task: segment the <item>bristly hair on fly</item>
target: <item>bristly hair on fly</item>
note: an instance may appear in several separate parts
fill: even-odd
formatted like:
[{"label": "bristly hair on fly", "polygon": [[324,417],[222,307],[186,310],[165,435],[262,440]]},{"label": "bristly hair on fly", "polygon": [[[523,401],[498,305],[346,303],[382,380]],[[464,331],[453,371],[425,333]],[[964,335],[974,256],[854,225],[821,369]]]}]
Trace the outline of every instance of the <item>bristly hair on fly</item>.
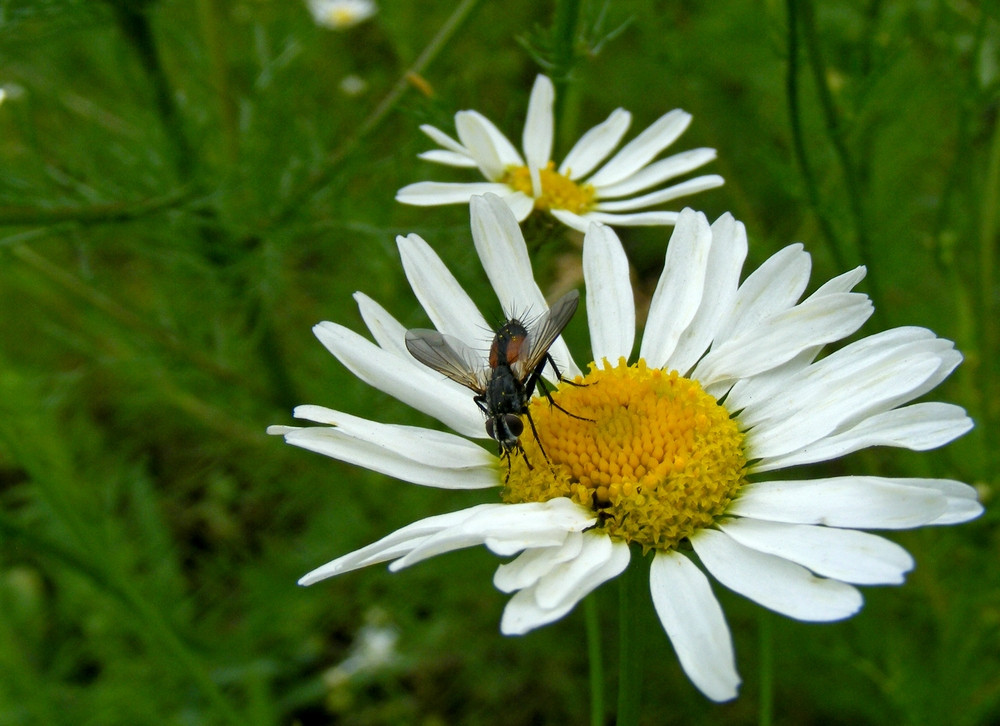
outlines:
[{"label": "bristly hair on fly", "polygon": [[580,418],[562,408],[553,400],[550,389],[540,378],[548,365],[558,381],[571,382],[564,378],[549,350],[574,314],[579,302],[579,291],[571,290],[529,321],[521,321],[515,315],[498,324],[492,335],[487,367],[483,367],[483,358],[476,350],[457,338],[432,329],[413,329],[406,332],[405,341],[407,349],[416,360],[475,392],[473,400],[486,417],[485,425],[488,436],[498,442],[500,458],[507,461],[509,479],[511,456],[519,452],[531,467],[520,441],[524,428],[522,417],[526,418],[543,455],[547,459],[529,410],[530,401],[537,389],[556,408],[575,418]]}]

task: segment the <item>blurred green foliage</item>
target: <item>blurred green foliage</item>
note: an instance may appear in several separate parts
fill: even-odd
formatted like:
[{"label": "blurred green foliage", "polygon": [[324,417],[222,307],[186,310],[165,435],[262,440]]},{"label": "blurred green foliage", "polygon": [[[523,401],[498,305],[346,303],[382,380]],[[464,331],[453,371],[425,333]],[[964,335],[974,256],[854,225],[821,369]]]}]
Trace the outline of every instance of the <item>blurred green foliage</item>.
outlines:
[{"label": "blurred green foliage", "polygon": [[[294,585],[302,573],[417,518],[490,500],[491,493],[423,490],[287,446],[263,432],[307,401],[399,423],[429,422],[353,378],[309,333],[324,318],[362,329],[351,294],[360,288],[409,325],[426,324],[406,285],[393,244],[395,234],[421,233],[488,310],[497,309],[469,241],[467,207],[416,209],[393,202],[396,188],[446,173],[415,158],[429,144],[416,127],[426,121],[450,130],[454,111],[476,107],[518,140],[531,79],[544,67],[560,83],[560,150],[619,105],[633,111],[637,131],[674,106],[692,111],[696,120],[676,148],[717,147],[726,186],[693,200],[712,219],[728,209],[749,226],[752,265],[792,240],[804,240],[814,256],[816,282],[864,262],[879,314],[868,327],[919,324],[957,341],[967,360],[934,397],[959,402],[977,419],[977,430],[939,453],[867,452],[823,470],[958,478],[981,486],[988,514],[970,525],[898,534],[919,564],[903,588],[866,589],[867,607],[849,622],[818,626],[787,621],[716,588],[733,629],[744,686],[739,700],[719,707],[691,687],[651,613],[645,667],[644,724],[739,724],[756,722],[764,652],[773,660],[775,724],[985,724],[1000,721],[1000,540],[990,500],[998,481],[998,293],[995,264],[1000,204],[1000,8],[994,0],[871,0],[865,3],[584,1],[568,46],[552,3],[480,2],[421,70],[429,95],[404,78],[458,4],[385,0],[375,20],[340,33],[315,26],[304,4],[287,0],[2,0],[0,9],[0,321],[0,724],[522,724],[587,722],[589,697],[582,613],[523,638],[500,637],[497,624],[505,599],[490,583],[496,559],[482,550],[454,553],[393,576],[379,567],[304,590]],[[374,621],[395,628],[398,658],[381,669],[342,675],[363,626]],[[654,286],[669,233],[660,228],[622,232],[642,289]],[[543,286],[555,277],[563,231],[544,222],[528,229],[546,244],[538,268]],[[598,591],[611,694],[615,670],[615,592]],[[340,89],[348,75],[364,81],[355,96]],[[584,328],[577,319],[568,334],[580,349]]]}]

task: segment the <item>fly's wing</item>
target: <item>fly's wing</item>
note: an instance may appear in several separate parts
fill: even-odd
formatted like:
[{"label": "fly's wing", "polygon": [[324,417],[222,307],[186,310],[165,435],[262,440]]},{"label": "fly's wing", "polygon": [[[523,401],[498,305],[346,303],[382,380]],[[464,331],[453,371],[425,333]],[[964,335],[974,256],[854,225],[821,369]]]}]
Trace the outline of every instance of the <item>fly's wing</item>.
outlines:
[{"label": "fly's wing", "polygon": [[427,329],[412,329],[405,332],[405,347],[415,359],[426,366],[465,386],[478,393],[484,393],[485,387],[482,371],[483,365],[480,355],[473,349],[454,337],[445,335],[435,330]]},{"label": "fly's wing", "polygon": [[549,349],[573,316],[577,308],[579,300],[579,294],[578,290],[572,290],[561,297],[532,325],[526,342],[528,353],[516,363],[515,374],[523,380],[542,363]]}]

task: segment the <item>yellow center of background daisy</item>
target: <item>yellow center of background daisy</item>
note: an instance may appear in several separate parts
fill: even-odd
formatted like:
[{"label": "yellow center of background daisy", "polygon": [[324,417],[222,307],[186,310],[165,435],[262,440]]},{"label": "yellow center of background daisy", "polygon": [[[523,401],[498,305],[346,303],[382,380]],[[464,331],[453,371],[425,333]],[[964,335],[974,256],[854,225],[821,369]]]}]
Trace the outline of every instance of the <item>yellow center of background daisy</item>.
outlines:
[{"label": "yellow center of background daisy", "polygon": [[745,479],[744,437],[726,410],[695,381],[681,377],[677,373],[648,368],[643,360],[631,367],[621,358],[617,366],[593,367],[580,386],[564,385],[552,395],[564,413],[540,396],[533,399],[530,411],[548,462],[526,423],[521,442],[533,469],[518,455],[512,455],[510,475],[502,496],[507,503],[547,500],[565,496],[599,513],[600,527],[613,537],[642,545],[644,549],[671,549],[698,530],[710,526],[726,509]]},{"label": "yellow center of background daisy", "polygon": [[347,8],[333,8],[328,13],[327,19],[330,24],[339,27],[351,24],[356,20],[356,10]]},{"label": "yellow center of background daisy", "polygon": [[[545,168],[540,169],[542,193],[534,202],[534,207],[544,212],[551,209],[562,209],[578,214],[582,214],[590,210],[595,205],[596,197],[594,188],[588,184],[579,185],[555,170],[554,162],[550,161]],[[500,181],[515,189],[533,197],[533,189],[529,170],[527,166],[509,167]]]}]

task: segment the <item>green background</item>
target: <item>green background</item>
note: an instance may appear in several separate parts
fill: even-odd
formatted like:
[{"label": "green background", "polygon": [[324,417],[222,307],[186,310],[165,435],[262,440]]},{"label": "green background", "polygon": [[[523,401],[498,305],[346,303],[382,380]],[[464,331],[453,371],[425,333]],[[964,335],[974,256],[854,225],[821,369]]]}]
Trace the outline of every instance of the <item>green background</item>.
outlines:
[{"label": "green background", "polygon": [[[812,288],[862,262],[878,312],[862,333],[899,325],[923,325],[956,342],[966,361],[932,397],[966,406],[978,428],[942,451],[923,454],[874,449],[804,473],[952,477],[979,486],[988,513],[973,524],[890,534],[915,555],[917,566],[903,587],[865,588],[866,608],[846,622],[813,626],[777,617],[715,585],[733,631],[743,686],[738,701],[712,705],[688,682],[647,603],[643,724],[747,724],[769,716],[778,724],[985,724],[1000,721],[1000,550],[991,499],[996,485],[998,293],[994,272],[1000,205],[1000,11],[996,2],[949,0],[837,2],[583,2],[573,20],[574,3],[480,2],[418,69],[433,93],[402,81],[458,4],[386,0],[373,21],[339,33],[315,26],[304,4],[292,0],[0,1],[0,227],[0,724],[527,724],[588,722],[590,697],[582,610],[523,638],[501,637],[497,623],[506,598],[490,582],[498,560],[482,548],[442,556],[395,575],[378,566],[303,590],[294,581],[308,570],[416,519],[494,499],[494,492],[446,492],[404,484],[294,448],[264,434],[267,424],[290,423],[294,404],[314,403],[385,421],[424,424],[430,421],[356,380],[312,337],[310,326],[326,319],[364,330],[351,293],[363,290],[409,326],[426,325],[402,274],[393,237],[417,231],[435,247],[487,312],[498,308],[470,244],[467,207],[414,208],[394,202],[395,190],[414,181],[475,178],[415,159],[432,145],[416,128],[423,122],[451,131],[454,111],[475,107],[519,142],[530,83],[543,67],[560,81],[557,160],[580,134],[620,105],[634,113],[632,135],[674,107],[690,110],[695,122],[673,149],[715,146],[726,185],[690,200],[712,219],[729,210],[749,228],[748,270],[791,241],[804,241],[814,257]],[[535,217],[527,227],[542,288],[574,276],[579,254],[562,227]],[[339,683],[329,675],[350,654],[364,624],[393,627],[399,638],[394,662]],[[654,288],[669,231],[622,230],[641,293]],[[616,680],[616,587],[597,591],[609,702]],[[586,349],[584,314],[566,333],[575,350]],[[349,97],[339,85],[351,73],[365,80],[366,91]]]}]

